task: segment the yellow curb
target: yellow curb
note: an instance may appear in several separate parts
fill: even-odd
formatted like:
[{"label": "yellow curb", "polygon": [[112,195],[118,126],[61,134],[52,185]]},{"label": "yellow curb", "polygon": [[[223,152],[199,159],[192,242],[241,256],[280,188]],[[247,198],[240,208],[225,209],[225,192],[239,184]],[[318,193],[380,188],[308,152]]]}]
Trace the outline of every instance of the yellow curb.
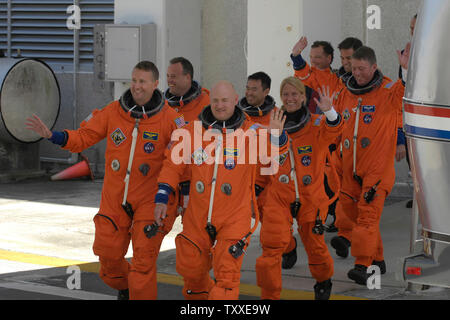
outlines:
[{"label": "yellow curb", "polygon": [[17,252],[5,250],[0,249],[0,260],[14,261],[17,262],[32,264],[45,266],[60,267],[74,265],[83,264],[87,262],[81,261],[64,259],[55,257],[44,256],[35,254]]},{"label": "yellow curb", "polygon": [[[99,262],[89,262],[64,259],[55,257],[51,257],[28,253],[23,253],[5,250],[0,250],[0,260],[5,260],[32,264],[45,266],[58,267],[65,267],[73,265],[79,266],[82,271],[89,272],[98,273],[100,267]],[[282,289],[280,298],[283,300],[314,300],[314,292],[286,289]],[[157,273],[157,282],[162,283],[179,286],[183,287],[184,283],[183,278],[177,275]],[[259,298],[261,294],[259,286],[241,283],[240,286],[240,294]],[[368,300],[363,298],[340,295],[331,295],[329,300]]]}]

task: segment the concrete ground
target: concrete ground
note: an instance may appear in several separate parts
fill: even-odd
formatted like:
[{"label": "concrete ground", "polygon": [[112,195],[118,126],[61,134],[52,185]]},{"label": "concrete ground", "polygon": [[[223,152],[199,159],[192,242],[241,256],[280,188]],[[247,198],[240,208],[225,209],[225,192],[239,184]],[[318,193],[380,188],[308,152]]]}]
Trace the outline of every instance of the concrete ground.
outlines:
[{"label": "concrete ground", "polygon": [[[0,184],[0,300],[57,300],[72,299],[95,300],[111,300],[116,298],[116,292],[102,283],[98,276],[98,259],[93,254],[91,249],[94,237],[94,226],[92,219],[97,212],[103,180],[86,180],[50,181],[45,178],[36,179]],[[386,203],[380,225],[384,244],[387,273],[381,277],[381,288],[371,290],[352,281],[345,276],[353,264],[353,257],[343,259],[335,255],[333,248],[329,247],[335,262],[335,272],[333,279],[332,299],[338,300],[361,299],[386,300],[450,300],[450,290],[434,287],[423,290],[406,290],[406,284],[397,279],[400,258],[409,255],[410,216],[412,210],[405,207],[406,198],[391,198]],[[182,280],[175,271],[175,251],[174,236],[183,229],[178,218],[170,235],[165,238],[158,261],[158,300],[183,300],[181,293]],[[290,270],[283,270],[283,286],[282,299],[293,300],[311,300],[314,296],[312,288],[315,282],[309,272],[305,252],[298,235],[294,234],[298,241],[298,263]],[[255,260],[261,253],[258,229],[252,239],[243,263],[241,281],[241,299],[259,300],[260,291],[256,285]],[[335,233],[326,233],[327,245]],[[75,276],[79,269],[81,273],[80,284]],[[126,257],[132,257],[131,248]],[[416,251],[420,250],[419,244]]]}]

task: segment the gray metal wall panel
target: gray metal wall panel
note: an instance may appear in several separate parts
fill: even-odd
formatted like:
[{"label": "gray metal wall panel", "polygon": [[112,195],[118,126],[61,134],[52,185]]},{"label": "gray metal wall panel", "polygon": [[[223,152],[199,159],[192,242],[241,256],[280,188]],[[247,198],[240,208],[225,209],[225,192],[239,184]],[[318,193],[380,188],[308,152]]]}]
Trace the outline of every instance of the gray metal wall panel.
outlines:
[{"label": "gray metal wall panel", "polygon": [[[73,0],[45,1],[11,0],[11,56],[16,57],[19,49],[21,55],[25,57],[40,58],[56,68],[55,72],[62,69],[71,70],[73,62],[73,31],[68,29],[66,22],[70,15],[66,9],[75,2]],[[93,28],[94,24],[110,23],[114,22],[114,0],[80,0],[79,5],[81,13],[81,24],[79,46],[80,69],[84,71],[93,71]],[[8,13],[7,0],[0,0],[0,48],[7,54],[8,44]]]}]

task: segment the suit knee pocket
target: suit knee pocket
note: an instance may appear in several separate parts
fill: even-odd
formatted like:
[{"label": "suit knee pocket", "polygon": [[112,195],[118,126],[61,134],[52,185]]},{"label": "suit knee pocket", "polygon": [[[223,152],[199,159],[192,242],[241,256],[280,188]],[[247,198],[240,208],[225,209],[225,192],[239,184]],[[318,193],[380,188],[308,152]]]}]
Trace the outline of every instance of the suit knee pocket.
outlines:
[{"label": "suit knee pocket", "polygon": [[262,287],[267,290],[281,290],[281,256],[274,256],[270,257],[261,256],[256,261],[256,272],[257,282],[258,286]]},{"label": "suit knee pocket", "polygon": [[129,235],[120,230],[118,226],[112,218],[108,216],[100,214],[98,214],[94,217],[95,229],[95,237],[93,247],[94,254],[100,257],[110,259],[116,260],[122,258],[125,254],[128,247],[128,243],[127,239]]},{"label": "suit knee pocket", "polygon": [[193,241],[184,235],[180,234],[175,238],[176,246],[176,268],[177,272],[185,278],[190,279],[198,279],[203,277],[205,273],[209,272],[209,254],[203,250]]}]

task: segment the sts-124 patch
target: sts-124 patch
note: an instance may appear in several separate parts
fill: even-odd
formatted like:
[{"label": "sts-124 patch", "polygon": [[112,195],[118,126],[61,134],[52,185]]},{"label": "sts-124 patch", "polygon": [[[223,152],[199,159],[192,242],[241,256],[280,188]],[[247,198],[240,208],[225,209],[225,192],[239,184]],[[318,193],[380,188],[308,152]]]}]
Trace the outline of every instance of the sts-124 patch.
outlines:
[{"label": "sts-124 patch", "polygon": [[119,146],[125,139],[126,141],[126,137],[120,128],[118,128],[111,134],[111,138],[116,146]]}]

